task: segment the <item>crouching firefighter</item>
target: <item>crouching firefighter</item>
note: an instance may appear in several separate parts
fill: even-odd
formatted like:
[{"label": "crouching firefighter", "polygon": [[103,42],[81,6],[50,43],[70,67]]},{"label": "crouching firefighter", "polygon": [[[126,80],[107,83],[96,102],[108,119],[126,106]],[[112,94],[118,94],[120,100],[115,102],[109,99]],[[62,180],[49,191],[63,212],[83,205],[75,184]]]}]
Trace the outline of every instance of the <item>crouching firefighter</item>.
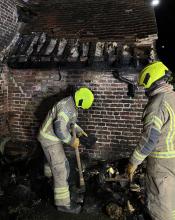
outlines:
[{"label": "crouching firefighter", "polygon": [[175,219],[175,93],[172,86],[167,82],[170,76],[170,72],[166,66],[160,61],[156,61],[151,63],[144,68],[139,75],[138,84],[144,87],[148,98],[148,102],[143,113],[143,131],[138,145],[130,158],[130,162],[127,169],[130,180],[132,180],[133,175],[139,164],[141,164],[144,159],[147,158],[146,180],[145,178],[146,185],[147,203],[148,212],[153,220],[171,220]]},{"label": "crouching firefighter", "polygon": [[[81,209],[80,205],[70,201],[70,194],[68,182],[67,180],[69,175],[69,164],[64,151],[63,144],[65,143],[75,148],[79,146],[79,137],[86,134],[76,123],[78,114],[77,109],[80,108],[85,109],[89,109],[93,103],[94,99],[94,96],[90,89],[83,87],[75,91],[75,94],[64,99],[55,104],[53,108],[49,111],[45,120],[40,129],[38,137],[39,142],[40,142],[52,173],[54,182],[54,199],[57,210],[65,212],[74,213],[79,213]],[[76,137],[71,136],[71,127],[73,123],[76,133]]]}]

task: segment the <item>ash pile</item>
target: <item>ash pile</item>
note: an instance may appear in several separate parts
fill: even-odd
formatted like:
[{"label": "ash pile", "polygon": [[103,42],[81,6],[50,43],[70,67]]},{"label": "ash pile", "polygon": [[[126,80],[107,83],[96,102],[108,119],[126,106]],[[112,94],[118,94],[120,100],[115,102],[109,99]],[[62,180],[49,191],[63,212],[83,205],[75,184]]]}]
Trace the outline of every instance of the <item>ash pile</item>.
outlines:
[{"label": "ash pile", "polygon": [[84,170],[84,174],[86,185],[86,192],[83,210],[88,213],[92,212],[97,213],[101,211],[107,215],[112,219],[121,220],[149,220],[151,219],[147,213],[146,207],[145,186],[144,176],[146,169],[144,164],[138,168],[132,183],[130,183],[126,174],[126,169],[128,162],[128,158],[125,158],[114,161],[100,160],[94,160],[86,163]]},{"label": "ash pile", "polygon": [[[135,175],[134,183],[130,184],[126,176],[125,171],[128,159],[122,159],[114,161],[100,160],[89,158],[85,155],[81,155],[83,171],[83,175],[85,180],[85,190],[82,190],[78,187],[79,183],[79,175],[75,155],[68,157],[71,170],[69,179],[69,183],[72,200],[82,205],[82,213],[90,215],[96,215],[100,213],[112,219],[121,220],[149,220],[145,207],[144,174],[145,170],[144,166],[140,167]],[[57,213],[53,201],[53,184],[52,177],[50,178],[45,177],[43,169],[44,165],[44,155],[40,147],[37,146],[30,143],[14,142],[10,140],[6,140],[2,151],[2,146],[1,144],[0,163],[0,220],[26,220],[37,219],[48,220],[53,212]]]}]

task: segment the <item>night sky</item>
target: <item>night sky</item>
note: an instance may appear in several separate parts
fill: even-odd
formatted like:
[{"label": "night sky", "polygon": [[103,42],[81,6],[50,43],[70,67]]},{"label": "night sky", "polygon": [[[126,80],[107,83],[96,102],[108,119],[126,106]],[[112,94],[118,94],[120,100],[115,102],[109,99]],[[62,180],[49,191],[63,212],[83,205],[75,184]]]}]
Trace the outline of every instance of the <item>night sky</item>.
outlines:
[{"label": "night sky", "polygon": [[158,29],[158,33],[157,50],[158,55],[161,61],[163,61],[171,71],[175,74],[175,0],[160,0],[160,5],[156,6],[155,8],[155,12]]}]

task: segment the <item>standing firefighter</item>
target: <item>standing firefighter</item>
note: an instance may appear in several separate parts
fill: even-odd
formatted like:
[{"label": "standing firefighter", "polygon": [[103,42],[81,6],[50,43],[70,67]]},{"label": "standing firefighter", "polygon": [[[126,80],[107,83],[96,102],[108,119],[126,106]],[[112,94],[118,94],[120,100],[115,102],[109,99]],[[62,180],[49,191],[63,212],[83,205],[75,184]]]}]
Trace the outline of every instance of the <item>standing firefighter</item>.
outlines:
[{"label": "standing firefighter", "polygon": [[131,156],[127,171],[131,181],[138,164],[141,164],[144,159],[147,158],[146,187],[147,199],[147,204],[148,210],[153,220],[171,220],[175,219],[175,93],[172,86],[166,82],[170,75],[167,67],[161,61],[156,61],[146,66],[140,73],[138,83],[145,88],[146,95],[148,96],[148,102],[143,113],[143,131],[138,145]]},{"label": "standing firefighter", "polygon": [[[77,108],[89,109],[93,103],[94,99],[93,93],[87,87],[82,87],[75,92],[74,96],[70,96],[58,102],[54,106],[49,112],[44,122],[41,127],[39,132],[38,139],[41,144],[50,167],[53,175],[54,183],[54,196],[55,204],[58,210],[60,211],[74,213],[80,213],[81,206],[77,204],[70,201],[70,195],[68,183],[67,179],[69,175],[69,164],[66,158],[65,153],[63,147],[63,142],[75,148],[79,146],[79,136],[87,134],[76,124],[77,118]],[[71,129],[72,125],[74,125],[76,132],[77,137],[71,137]]]}]

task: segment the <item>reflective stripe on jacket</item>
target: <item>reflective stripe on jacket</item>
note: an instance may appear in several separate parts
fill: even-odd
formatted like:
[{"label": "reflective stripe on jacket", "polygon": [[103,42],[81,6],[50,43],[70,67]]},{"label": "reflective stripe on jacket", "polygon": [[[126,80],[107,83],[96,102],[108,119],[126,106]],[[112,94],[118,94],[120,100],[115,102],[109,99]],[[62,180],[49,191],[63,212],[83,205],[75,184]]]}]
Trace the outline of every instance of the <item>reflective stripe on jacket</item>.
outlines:
[{"label": "reflective stripe on jacket", "polygon": [[[41,127],[39,132],[38,139],[40,142],[44,142],[46,144],[50,145],[50,142],[63,142],[69,144],[71,143],[72,139],[70,132],[71,132],[70,127],[71,124],[75,124],[77,120],[77,112],[73,98],[70,96],[62,100],[53,106],[53,108],[49,111],[45,120]],[[77,124],[76,126],[78,130],[82,130]]]},{"label": "reflective stripe on jacket", "polygon": [[134,151],[130,159],[130,163],[137,165],[141,163],[148,156],[156,158],[175,158],[175,93],[171,85],[165,83],[158,88],[154,91],[149,99],[147,104],[144,110],[143,117],[143,131],[138,145]]}]

